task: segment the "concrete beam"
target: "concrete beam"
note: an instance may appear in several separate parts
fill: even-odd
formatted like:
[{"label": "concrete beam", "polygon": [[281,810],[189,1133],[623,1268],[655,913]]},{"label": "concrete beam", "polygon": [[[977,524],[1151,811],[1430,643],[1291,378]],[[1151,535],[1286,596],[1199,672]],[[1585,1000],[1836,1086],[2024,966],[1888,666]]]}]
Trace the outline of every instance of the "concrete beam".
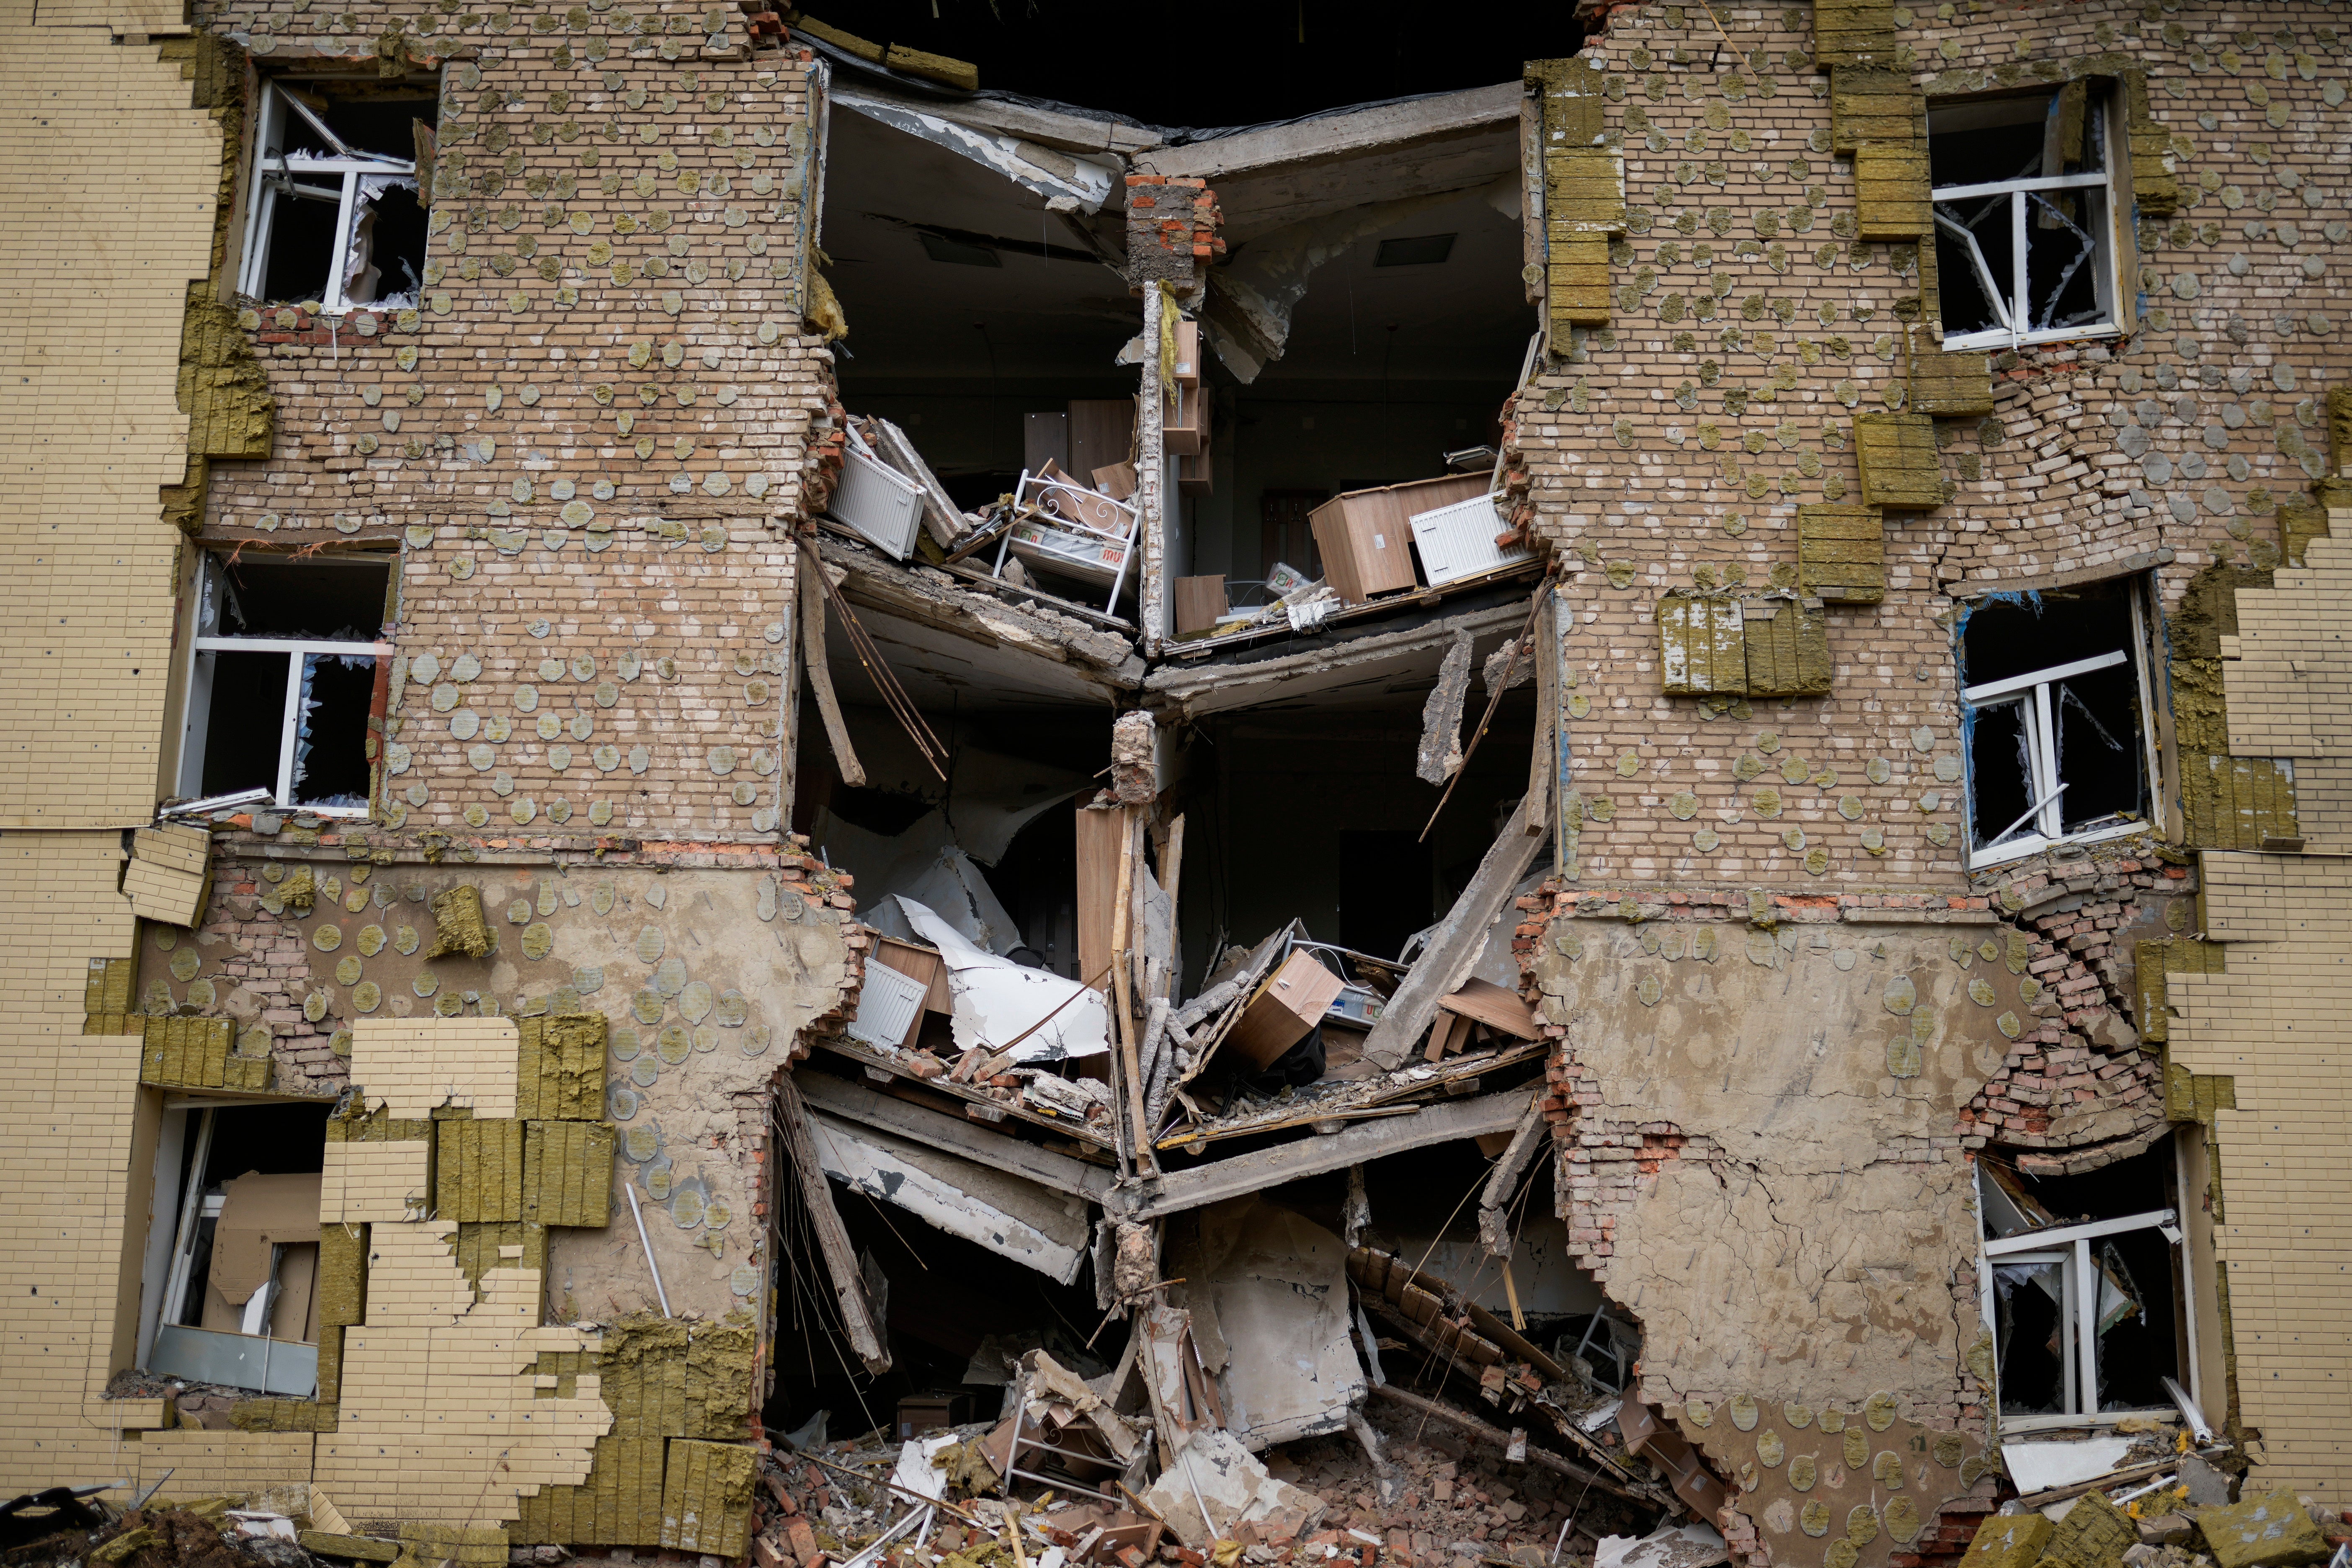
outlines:
[{"label": "concrete beam", "polygon": [[1134,161],[1139,171],[1174,178],[1197,177],[1216,181],[1237,174],[1338,157],[1517,121],[1524,84],[1511,82],[1335,111],[1274,126],[1244,130],[1178,146],[1163,146],[1139,153]]},{"label": "concrete beam", "polygon": [[794,1074],[803,1099],[814,1109],[882,1131],[1100,1205],[1108,1199],[1116,1184],[1115,1173],[1006,1134],[990,1131],[961,1119],[926,1109],[823,1072],[808,1071]]},{"label": "concrete beam", "polygon": [[1513,1130],[1530,1106],[1531,1090],[1517,1089],[1498,1094],[1427,1105],[1414,1114],[1354,1123],[1333,1134],[1310,1136],[1202,1166],[1166,1173],[1141,1199],[1129,1217],[1148,1221],[1385,1156],[1444,1142]]}]

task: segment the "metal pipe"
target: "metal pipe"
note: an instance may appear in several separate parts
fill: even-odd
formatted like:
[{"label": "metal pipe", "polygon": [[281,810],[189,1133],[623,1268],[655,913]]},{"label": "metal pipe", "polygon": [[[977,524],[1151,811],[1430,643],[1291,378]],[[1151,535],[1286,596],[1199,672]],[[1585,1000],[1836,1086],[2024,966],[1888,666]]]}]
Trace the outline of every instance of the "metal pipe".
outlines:
[{"label": "metal pipe", "polygon": [[672,1314],[656,1263],[652,1253],[634,1182],[626,1182],[624,1186],[629,1200],[641,1244],[665,1318],[671,1318]]}]

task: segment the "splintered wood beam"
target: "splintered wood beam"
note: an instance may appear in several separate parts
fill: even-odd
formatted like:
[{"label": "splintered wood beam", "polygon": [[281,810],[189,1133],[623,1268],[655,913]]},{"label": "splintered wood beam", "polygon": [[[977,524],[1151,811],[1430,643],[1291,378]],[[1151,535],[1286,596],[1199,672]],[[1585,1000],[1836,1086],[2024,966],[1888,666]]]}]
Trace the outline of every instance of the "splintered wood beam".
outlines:
[{"label": "splintered wood beam", "polygon": [[871,1373],[889,1371],[892,1360],[866,1292],[859,1263],[838,1212],[813,1142],[806,1107],[792,1073],[787,1072],[778,1082],[776,1126],[798,1179],[824,1262],[833,1281],[845,1331],[852,1348]]},{"label": "splintered wood beam", "polygon": [[843,782],[853,787],[863,787],[867,779],[853,747],[831,676],[825,645],[825,609],[824,586],[816,575],[825,568],[813,552],[807,552],[796,562],[803,643],[803,662]]}]

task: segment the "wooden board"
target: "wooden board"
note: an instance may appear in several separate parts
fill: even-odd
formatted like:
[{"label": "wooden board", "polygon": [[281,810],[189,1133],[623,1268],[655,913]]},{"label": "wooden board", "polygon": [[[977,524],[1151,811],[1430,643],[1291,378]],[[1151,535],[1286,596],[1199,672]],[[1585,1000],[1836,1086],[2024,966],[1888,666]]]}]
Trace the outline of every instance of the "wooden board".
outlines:
[{"label": "wooden board", "polygon": [[1223,1042],[1223,1048],[1262,1069],[1271,1065],[1315,1027],[1342,990],[1342,980],[1308,952],[1302,950],[1292,952],[1253,996]]},{"label": "wooden board", "polygon": [[1410,517],[1486,493],[1488,475],[1454,475],[1343,493],[1316,508],[1308,520],[1328,582],[1348,605],[1361,604],[1379,595],[1415,586],[1418,581],[1412,555]]},{"label": "wooden board", "polygon": [[1175,631],[1180,636],[1212,629],[1229,607],[1225,576],[1219,574],[1180,578],[1175,579]]},{"label": "wooden board", "polygon": [[1127,812],[1121,808],[1082,808],[1076,812],[1076,936],[1079,957],[1078,981],[1088,984],[1104,975],[1112,960],[1119,861],[1124,852],[1127,835]]},{"label": "wooden board", "polygon": [[1532,1009],[1516,992],[1474,976],[1455,992],[1439,1000],[1440,1010],[1465,1016],[1523,1040],[1539,1039],[1541,1030]]},{"label": "wooden board", "polygon": [[1136,406],[1132,398],[1071,400],[1067,409],[1067,457],[1062,467],[1074,475],[1090,478],[1097,469],[1129,461],[1133,455]]}]

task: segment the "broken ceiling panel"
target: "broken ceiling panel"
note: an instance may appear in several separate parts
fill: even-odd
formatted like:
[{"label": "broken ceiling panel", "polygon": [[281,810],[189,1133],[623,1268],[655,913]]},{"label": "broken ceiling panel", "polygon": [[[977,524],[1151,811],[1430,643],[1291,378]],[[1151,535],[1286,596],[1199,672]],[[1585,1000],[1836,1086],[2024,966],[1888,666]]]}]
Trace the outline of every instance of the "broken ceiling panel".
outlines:
[{"label": "broken ceiling panel", "polygon": [[968,1240],[1067,1285],[1075,1281],[1092,1237],[1085,1202],[963,1159],[813,1111],[810,1117],[814,1143],[825,1173],[872,1197],[904,1208],[935,1227]]},{"label": "broken ceiling panel", "polygon": [[949,923],[960,935],[996,953],[1008,952],[1022,942],[1018,927],[964,849],[957,843],[941,813],[929,812],[896,837],[884,837],[821,811],[814,825],[814,838],[833,864],[852,873],[868,909],[867,921],[887,935],[913,938],[891,895],[902,895]]},{"label": "broken ceiling panel", "polygon": [[917,936],[938,946],[949,967],[954,1042],[960,1051],[982,1046],[1011,1053],[1016,1062],[1031,1063],[1100,1054],[1108,1050],[1108,1014],[1103,994],[1043,970],[1027,968],[977,947],[933,910],[902,899],[899,905]]},{"label": "broken ceiling panel", "polygon": [[837,88],[833,101],[893,128],[950,150],[988,168],[1044,198],[1051,211],[1098,212],[1120,184],[1120,172],[1105,164],[1013,136],[964,124],[894,101]]}]

